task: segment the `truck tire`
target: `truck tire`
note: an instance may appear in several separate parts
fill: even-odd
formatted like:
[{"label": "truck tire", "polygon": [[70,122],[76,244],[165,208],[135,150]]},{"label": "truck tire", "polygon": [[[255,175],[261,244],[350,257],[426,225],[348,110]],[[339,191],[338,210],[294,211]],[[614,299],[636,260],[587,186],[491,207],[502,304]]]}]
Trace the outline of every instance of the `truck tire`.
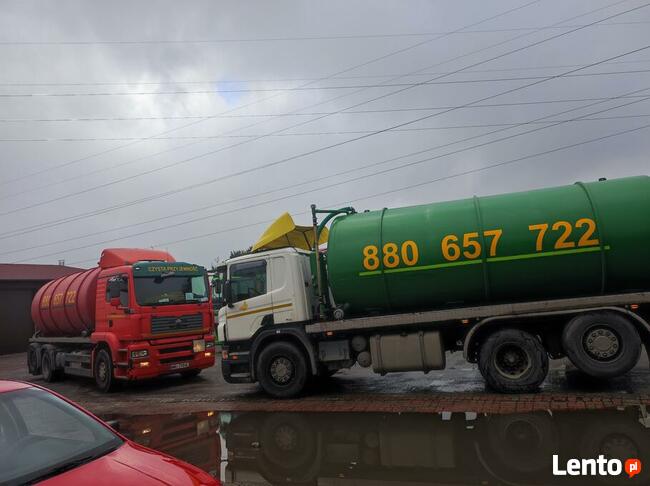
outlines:
[{"label": "truck tire", "polygon": [[260,352],[256,365],[256,375],[263,390],[270,395],[277,398],[288,398],[296,396],[304,389],[308,376],[307,360],[299,348],[291,342],[272,342]]},{"label": "truck tire", "polygon": [[49,350],[44,350],[41,360],[41,367],[43,379],[47,382],[50,383],[57,381],[60,377],[60,373],[56,370],[55,365],[55,360],[54,353]]},{"label": "truck tire", "polygon": [[627,318],[612,312],[594,312],[574,317],[564,329],[562,336],[562,343],[564,350],[571,361],[580,371],[590,376],[598,378],[608,378],[623,375],[635,366],[639,359],[641,352],[641,339],[634,325]]},{"label": "truck tire", "polygon": [[110,392],[114,387],[115,383],[113,362],[110,353],[105,349],[100,349],[95,356],[94,365],[94,376],[96,383],[98,389],[103,392]]},{"label": "truck tire", "polygon": [[28,370],[31,375],[37,375],[41,374],[41,370],[39,361],[38,352],[39,350],[36,345],[30,345],[28,349],[27,356],[27,362]]},{"label": "truck tire", "polygon": [[516,329],[504,329],[494,332],[482,345],[479,352],[479,370],[489,386],[496,391],[504,393],[523,393],[536,391],[547,376],[549,364],[548,356],[541,342],[532,334]]}]

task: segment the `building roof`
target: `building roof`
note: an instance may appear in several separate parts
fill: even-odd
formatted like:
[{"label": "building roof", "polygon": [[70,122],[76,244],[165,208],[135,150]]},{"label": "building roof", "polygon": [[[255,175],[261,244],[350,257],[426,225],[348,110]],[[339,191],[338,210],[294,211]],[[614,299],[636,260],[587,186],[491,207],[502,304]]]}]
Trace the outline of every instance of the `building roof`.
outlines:
[{"label": "building roof", "polygon": [[16,264],[0,264],[0,281],[47,281],[81,271],[84,269],[59,265]]}]

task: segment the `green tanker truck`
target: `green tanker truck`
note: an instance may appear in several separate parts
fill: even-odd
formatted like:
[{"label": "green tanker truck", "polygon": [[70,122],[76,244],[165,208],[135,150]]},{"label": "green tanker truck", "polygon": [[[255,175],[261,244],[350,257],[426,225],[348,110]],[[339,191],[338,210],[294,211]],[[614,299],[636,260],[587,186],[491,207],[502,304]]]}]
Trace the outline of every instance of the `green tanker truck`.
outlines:
[{"label": "green tanker truck", "polygon": [[547,376],[549,359],[568,357],[580,371],[597,378],[621,376],[635,366],[650,335],[650,177],[642,176],[494,196],[358,213],[352,207],[325,211],[312,206],[312,226],[297,226],[287,213],[267,229],[250,254],[228,260],[218,271],[225,279],[218,282],[218,339],[223,347],[221,364],[225,380],[231,383],[257,382],[273,397],[289,397],[300,393],[310,378],[329,375],[357,364],[379,373],[444,370],[447,352],[463,352],[466,360],[476,364],[490,388],[503,392],[534,392]]}]

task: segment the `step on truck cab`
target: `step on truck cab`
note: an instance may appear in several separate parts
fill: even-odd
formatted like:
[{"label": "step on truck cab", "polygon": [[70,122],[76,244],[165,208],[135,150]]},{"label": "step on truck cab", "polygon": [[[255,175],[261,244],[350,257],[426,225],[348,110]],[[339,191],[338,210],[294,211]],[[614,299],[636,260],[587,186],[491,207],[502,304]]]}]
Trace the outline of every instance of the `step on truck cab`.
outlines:
[{"label": "step on truck cab", "polygon": [[134,249],[106,249],[102,253],[97,267],[49,282],[36,293],[32,305],[32,317],[35,324],[35,334],[30,340],[28,351],[28,369],[34,375],[42,374],[46,381],[52,381],[65,374],[92,377],[102,391],[109,391],[117,381],[139,380],[174,373],[191,378],[215,363],[212,302],[206,270],[201,266],[177,261],[165,251]]},{"label": "step on truck cab", "polygon": [[253,253],[229,260],[217,272],[218,341],[222,344],[222,371],[227,382],[259,382],[264,390],[277,398],[298,395],[310,378],[325,377],[356,364],[383,375],[391,372],[444,370],[446,353],[458,351],[477,366],[490,388],[503,392],[535,392],[548,374],[549,358],[568,357],[580,371],[601,379],[623,375],[637,364],[643,345],[650,344],[650,186],[650,177],[642,176],[509,194],[358,213],[352,208],[319,210],[312,206],[312,227],[296,226],[287,213],[274,223],[253,247]]}]

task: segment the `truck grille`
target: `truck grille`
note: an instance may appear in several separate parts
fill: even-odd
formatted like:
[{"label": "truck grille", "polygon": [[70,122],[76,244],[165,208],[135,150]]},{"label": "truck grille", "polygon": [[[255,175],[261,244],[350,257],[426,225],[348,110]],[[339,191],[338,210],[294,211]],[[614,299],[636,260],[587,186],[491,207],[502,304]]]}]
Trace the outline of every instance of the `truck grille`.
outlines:
[{"label": "truck grille", "polygon": [[151,330],[152,334],[178,332],[201,329],[203,325],[202,314],[194,314],[196,315],[174,316],[160,316],[152,317],[151,322]]}]

